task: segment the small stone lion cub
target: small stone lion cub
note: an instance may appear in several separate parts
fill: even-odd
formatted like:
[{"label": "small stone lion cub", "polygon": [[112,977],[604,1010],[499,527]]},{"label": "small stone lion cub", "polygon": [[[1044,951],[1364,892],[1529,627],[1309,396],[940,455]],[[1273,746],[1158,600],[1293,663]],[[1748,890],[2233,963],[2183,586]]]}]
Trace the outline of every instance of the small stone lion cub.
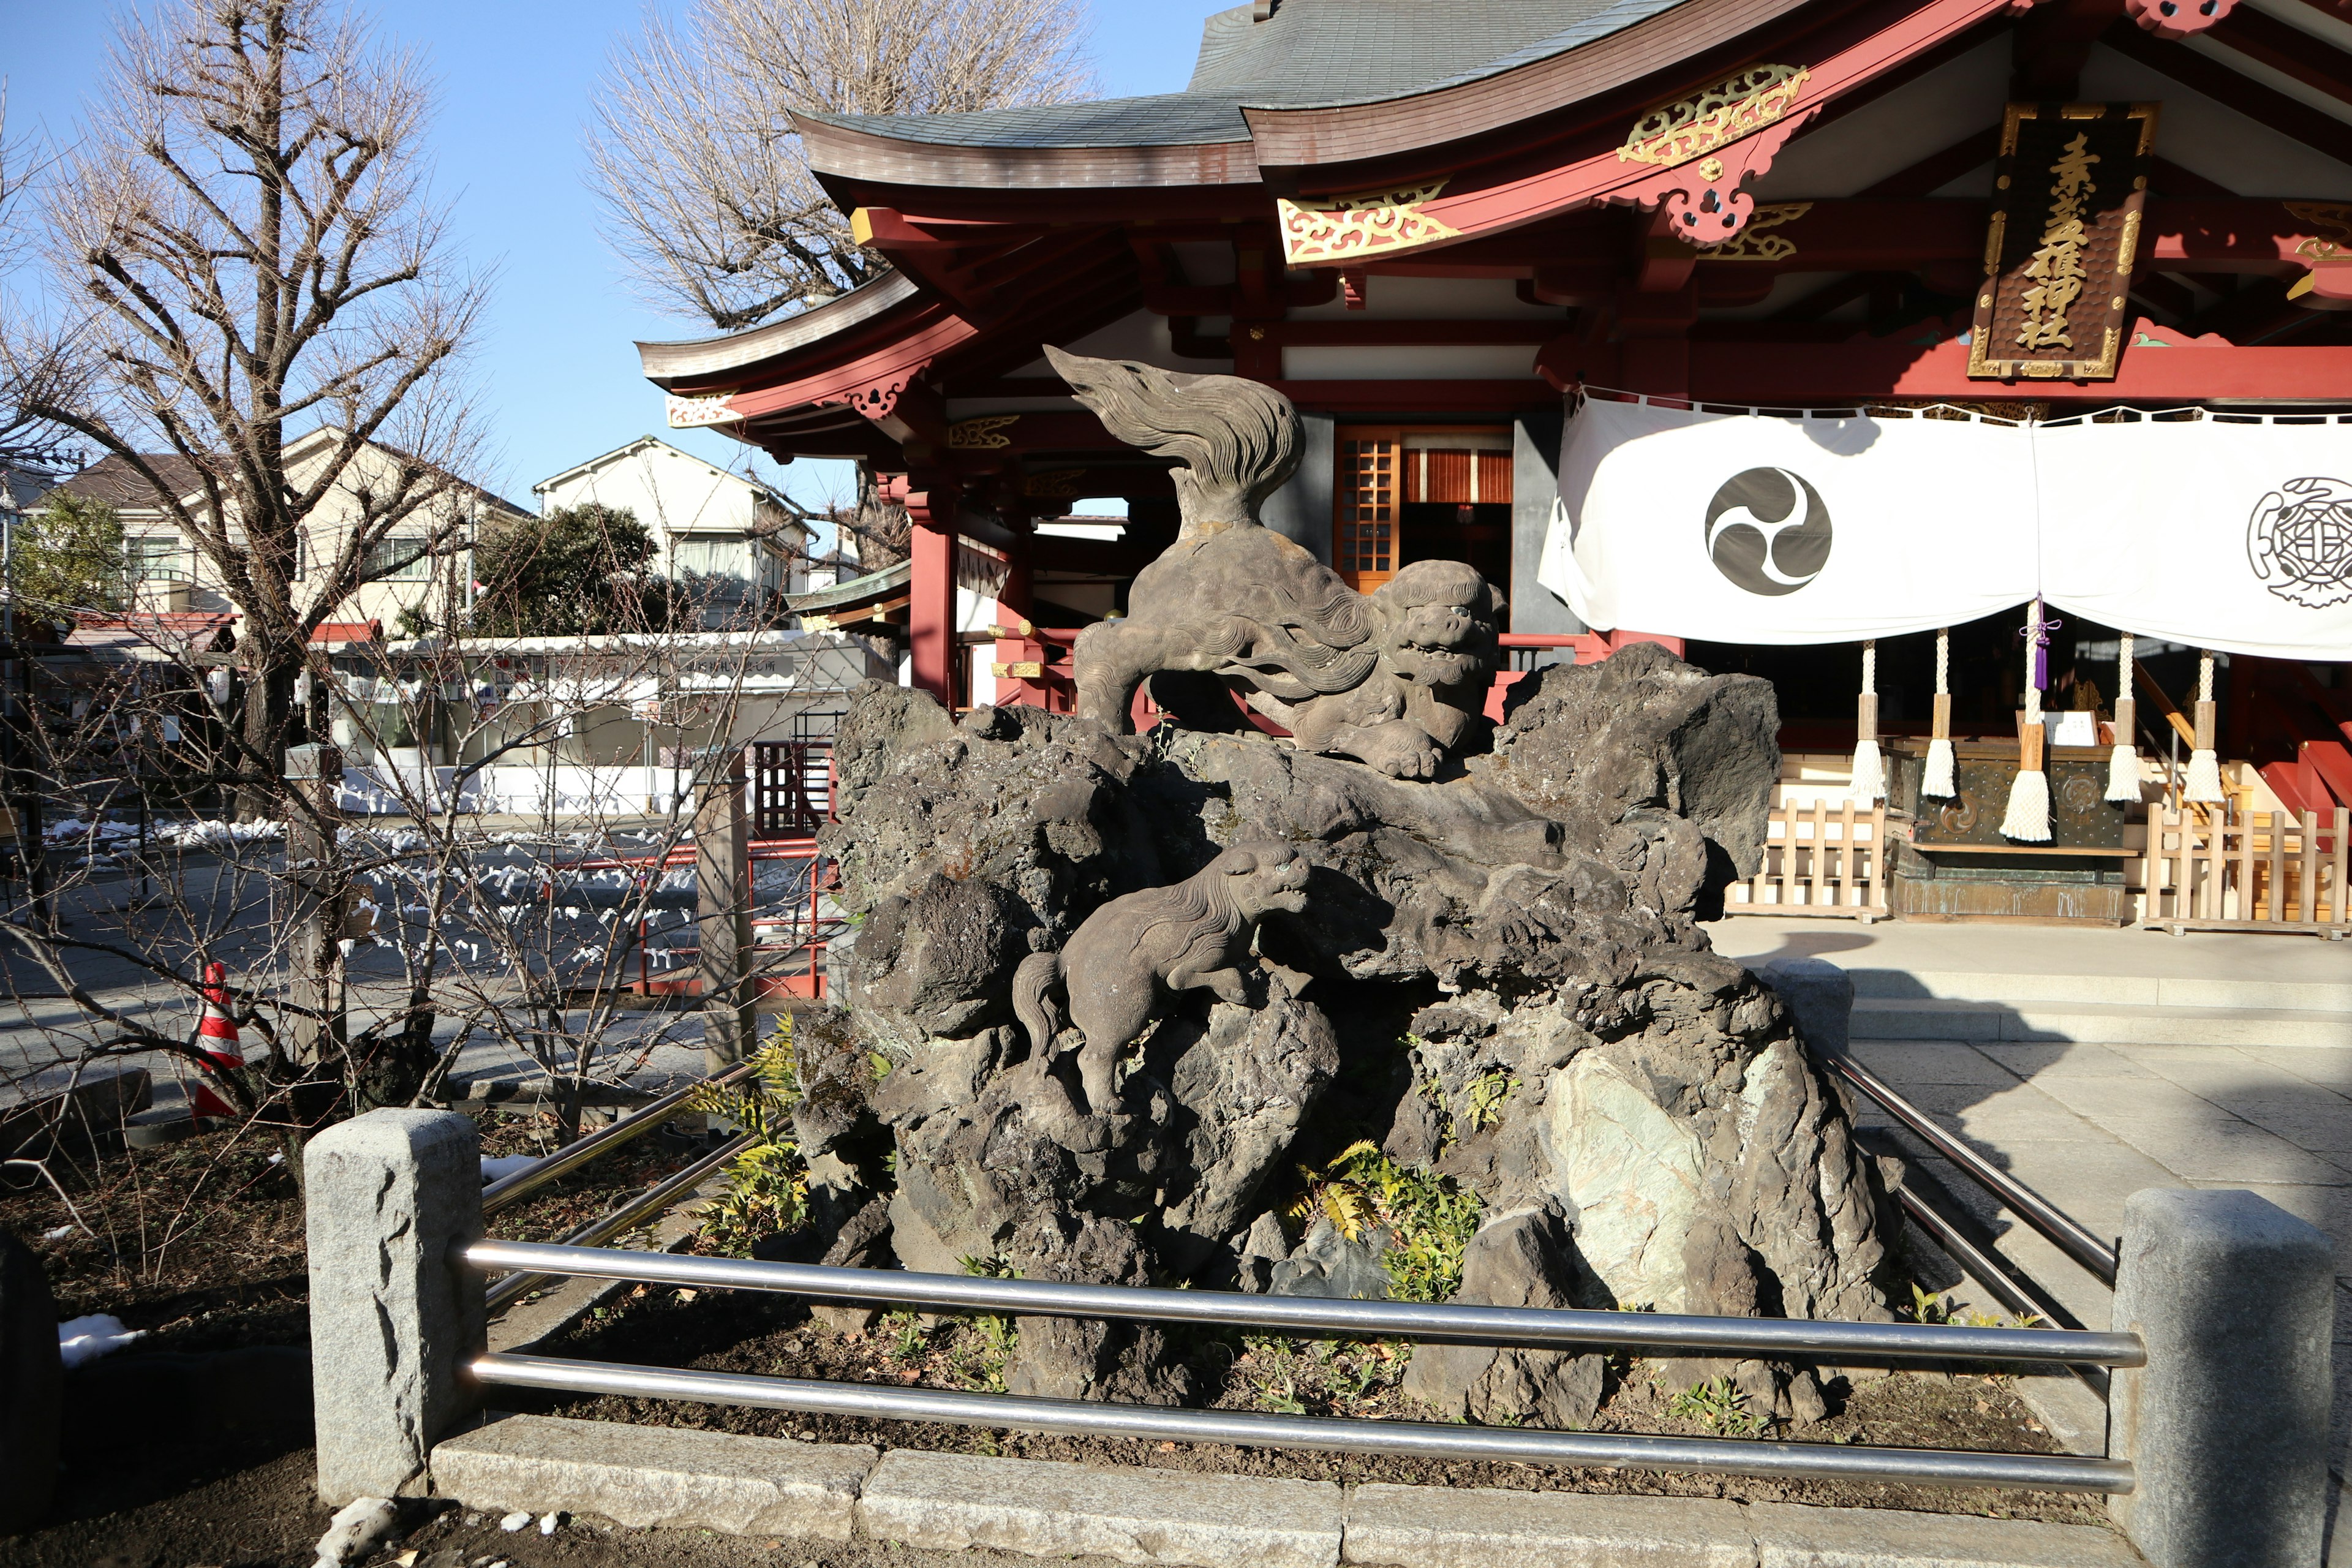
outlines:
[{"label": "small stone lion cub", "polygon": [[1067,997],[1070,1019],[1085,1037],[1078,1056],[1088,1111],[1106,1115],[1116,1104],[1113,1079],[1118,1056],[1145,1030],[1158,1008],[1158,992],[1205,988],[1230,1004],[1244,1005],[1248,995],[1243,972],[1257,921],[1270,910],[1302,911],[1309,866],[1290,845],[1251,840],[1225,849],[1200,872],[1184,881],[1121,896],[1102,906],[1079,925],[1062,952],[1034,953],[1021,963],[1013,979],[1014,1009],[1030,1038],[1033,1058],[1046,1059],[1063,1024],[1051,993],[1059,986]]}]

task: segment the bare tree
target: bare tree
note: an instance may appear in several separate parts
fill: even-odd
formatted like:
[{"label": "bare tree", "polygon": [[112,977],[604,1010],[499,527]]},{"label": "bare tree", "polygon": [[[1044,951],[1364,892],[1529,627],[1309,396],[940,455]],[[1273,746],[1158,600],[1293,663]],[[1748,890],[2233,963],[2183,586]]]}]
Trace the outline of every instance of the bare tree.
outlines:
[{"label": "bare tree", "polygon": [[847,221],[813,178],[788,116],[795,109],[865,115],[942,113],[1072,100],[1092,92],[1092,76],[1083,58],[1085,0],[690,0],[679,22],[649,9],[643,34],[614,51],[589,142],[593,182],[615,220],[617,247],[651,301],[732,331],[819,302],[864,281],[886,265],[854,244]]},{"label": "bare tree", "polygon": [[[484,280],[461,273],[446,255],[445,215],[424,187],[422,138],[430,93],[414,59],[377,45],[362,23],[319,0],[168,0],[152,11],[126,12],[90,123],[47,187],[49,263],[57,297],[86,310],[87,371],[33,387],[27,411],[119,457],[146,479],[160,509],[209,563],[243,616],[239,656],[254,691],[243,722],[244,811],[259,816],[271,805],[292,715],[292,689],[310,633],[383,562],[376,548],[397,530],[437,554],[457,550],[478,496],[460,478],[477,460],[475,419],[455,374],[483,305]],[[21,339],[15,363],[55,359]],[[156,460],[174,454],[194,481]],[[325,545],[310,521],[332,517]]]},{"label": "bare tree", "polygon": [[[29,411],[35,401],[53,401],[56,388],[73,378],[75,367],[64,342],[10,331],[9,324],[17,313],[13,300],[0,289],[0,470],[14,469],[47,476],[76,466],[71,435]],[[0,277],[14,268],[21,258],[24,232],[18,221],[26,188],[42,162],[38,147],[31,141],[10,142],[7,134],[5,89],[0,86]],[[28,338],[23,356],[6,352],[19,335]]]}]

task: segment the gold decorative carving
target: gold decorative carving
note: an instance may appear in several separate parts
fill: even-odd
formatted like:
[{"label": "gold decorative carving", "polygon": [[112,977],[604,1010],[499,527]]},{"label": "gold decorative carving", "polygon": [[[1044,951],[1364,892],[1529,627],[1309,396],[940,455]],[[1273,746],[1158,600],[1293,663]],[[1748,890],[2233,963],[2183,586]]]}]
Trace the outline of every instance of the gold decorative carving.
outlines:
[{"label": "gold decorative carving", "polygon": [[1276,199],[1278,217],[1286,262],[1297,265],[1360,258],[1458,237],[1461,231],[1419,210],[1441,193],[1445,183],[1443,179],[1405,188],[1319,200]]},{"label": "gold decorative carving", "polygon": [[1086,475],[1083,469],[1046,470],[1028,475],[1023,480],[1022,492],[1024,498],[1044,500],[1072,500],[1077,498]]},{"label": "gold decorative carving", "polygon": [[2296,247],[2296,254],[2316,261],[2332,261],[2352,257],[2352,205],[2295,201],[2287,201],[2283,204],[2294,217],[2327,232],[2304,240]]},{"label": "gold decorative carving", "polygon": [[1780,119],[1794,102],[1809,77],[1802,67],[1768,64],[1752,67],[1714,84],[1688,99],[1654,109],[1636,121],[1617,153],[1622,161],[1671,167],[1699,158],[1718,147]]},{"label": "gold decorative carving", "polygon": [[1001,449],[1011,446],[1011,438],[1004,432],[1021,418],[1019,414],[971,417],[950,426],[948,446],[950,450]]},{"label": "gold decorative carving", "polygon": [[1811,209],[1813,203],[1759,205],[1742,230],[1731,239],[1702,251],[1704,258],[1710,261],[1778,262],[1797,255],[1798,247],[1790,237],[1763,232],[1797,221]]},{"label": "gold decorative carving", "polygon": [[2101,158],[2089,149],[2089,133],[2079,132],[2067,142],[2049,168],[2051,201],[2038,248],[2025,268],[2025,276],[2034,280],[2022,293],[2023,321],[2013,335],[2016,344],[2030,352],[2074,346],[2067,316],[2083,291],[2087,277],[2082,259],[2087,237],[2084,216],[2084,205],[2098,188],[2093,174]]},{"label": "gold decorative carving", "polygon": [[698,396],[671,394],[666,397],[666,422],[670,428],[697,428],[742,421],[747,416],[729,405],[733,394]]}]

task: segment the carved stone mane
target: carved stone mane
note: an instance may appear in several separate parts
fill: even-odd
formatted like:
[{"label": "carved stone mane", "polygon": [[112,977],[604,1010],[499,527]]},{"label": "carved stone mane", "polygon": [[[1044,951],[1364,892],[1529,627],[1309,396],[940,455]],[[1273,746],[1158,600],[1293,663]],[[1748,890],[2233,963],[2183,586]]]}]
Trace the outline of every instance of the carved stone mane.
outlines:
[{"label": "carved stone mane", "polygon": [[1172,476],[1181,516],[1181,538],[1259,521],[1259,506],[1290,479],[1297,465],[1297,416],[1288,399],[1265,384],[1237,377],[1172,373],[1139,363],[1091,359],[1045,345],[1047,361],[1072,386],[1078,403],[1094,412],[1115,438],[1179,462]]}]

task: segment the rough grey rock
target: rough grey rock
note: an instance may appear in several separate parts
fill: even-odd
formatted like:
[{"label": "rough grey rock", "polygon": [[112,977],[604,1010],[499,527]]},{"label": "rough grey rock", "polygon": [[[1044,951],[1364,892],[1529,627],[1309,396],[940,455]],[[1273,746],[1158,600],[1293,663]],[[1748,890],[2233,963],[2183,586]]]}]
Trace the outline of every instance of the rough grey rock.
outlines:
[{"label": "rough grey rock", "polygon": [[47,1512],[56,1486],[60,1436],[62,1373],[56,1309],[40,1259],[12,1235],[0,1231],[0,1535],[27,1530]]},{"label": "rough grey rock", "polygon": [[1378,1227],[1369,1228],[1361,1238],[1349,1239],[1327,1216],[1318,1214],[1303,1240],[1286,1259],[1273,1266],[1267,1294],[1342,1300],[1384,1300],[1390,1296],[1390,1279],[1380,1259],[1391,1238]]},{"label": "rough grey rock", "polygon": [[1390,1568],[1490,1568],[1523,1564],[1557,1568],[1755,1568],[1754,1548],[1741,1505],[1712,1500],[1615,1496],[1369,1484],[1357,1487],[1350,1495],[1344,1561]]},{"label": "rough grey rock", "polygon": [[1505,726],[1496,738],[1495,777],[1529,806],[1562,823],[1572,843],[1597,843],[1638,812],[1663,811],[1688,820],[1712,849],[1704,876],[1717,900],[1729,878],[1753,875],[1761,857],[1770,792],[1780,774],[1778,698],[1770,683],[1753,677],[1711,675],[1681,661],[1655,644],[1632,645],[1592,665],[1552,664],[1517,687],[1507,700]]},{"label": "rough grey rock", "polygon": [[[1086,720],[1028,710],[979,710],[954,726],[924,698],[877,688],[853,701],[857,757],[825,844],[844,863],[843,906],[866,918],[851,963],[834,1107],[803,1131],[819,1178],[888,1191],[892,1250],[906,1268],[953,1273],[968,1258],[1114,1270],[1091,1277],[1354,1294],[1386,1281],[1370,1249],[1320,1236],[1285,1248],[1266,1223],[1297,1192],[1293,1166],[1320,1167],[1358,1137],[1475,1194],[1490,1215],[1549,1208],[1567,1227],[1559,1283],[1584,1304],[1884,1320],[1883,1192],[1852,1142],[1849,1102],[1801,1046],[1788,1006],[1757,977],[1711,950],[1698,921],[1717,872],[1758,841],[1776,761],[1769,687],[1713,677],[1638,647],[1614,676],[1551,670],[1526,684],[1494,756],[1430,783],[1250,734],[1160,729],[1119,738]],[[1184,881],[1237,843],[1288,844],[1307,868],[1304,910],[1268,911],[1234,966],[1238,1001],[1197,991],[1168,994],[1128,1056],[1115,1114],[1097,1115],[1066,1056],[1043,1053],[1004,1017],[1009,976],[1122,895]],[[1030,1376],[1040,1390],[1165,1383],[1144,1346],[1041,1328]],[[1732,1369],[1773,1407],[1811,1401],[1752,1364]],[[1086,1242],[1097,1221],[1128,1233],[1134,1258]],[[862,1063],[877,1044],[894,1068],[877,1086]]]},{"label": "rough grey rock", "polygon": [[[1471,1345],[1423,1344],[1415,1348],[1402,1389],[1450,1418],[1465,1417],[1488,1425],[1531,1419],[1550,1430],[1580,1430],[1591,1420],[1602,1398],[1605,1367],[1601,1355]],[[1558,1310],[1575,1307],[1580,1295],[1572,1245],[1556,1208],[1541,1207],[1499,1215],[1484,1226],[1465,1248],[1463,1283],[1452,1300],[1464,1304]]]},{"label": "rough grey rock", "polygon": [[461,1113],[383,1109],[334,1126],[308,1142],[304,1163],[314,1411],[320,1499],[336,1508],[362,1496],[396,1497],[415,1489],[433,1441],[468,1413],[474,1394],[461,1375],[464,1363],[481,1350],[485,1334],[482,1284],[450,1264],[451,1254],[482,1234],[478,1124]]},{"label": "rough grey rock", "polygon": [[599,1515],[632,1528],[699,1529],[737,1535],[783,1535],[844,1542],[851,1538],[860,1487],[879,1458],[875,1447],[805,1443],[717,1432],[515,1415],[446,1440],[432,1450],[432,1476],[437,1493],[484,1511],[570,1512]]},{"label": "rough grey rock", "polygon": [[1105,1470],[1067,1463],[949,1455],[898,1449],[886,1456],[867,1479],[858,1506],[859,1525],[872,1537],[923,1549],[954,1551],[981,1546],[1045,1557],[1106,1556],[1121,1562],[1211,1568],[1329,1568],[1339,1558],[1346,1508],[1336,1483],[1197,1474],[1150,1468]]}]

